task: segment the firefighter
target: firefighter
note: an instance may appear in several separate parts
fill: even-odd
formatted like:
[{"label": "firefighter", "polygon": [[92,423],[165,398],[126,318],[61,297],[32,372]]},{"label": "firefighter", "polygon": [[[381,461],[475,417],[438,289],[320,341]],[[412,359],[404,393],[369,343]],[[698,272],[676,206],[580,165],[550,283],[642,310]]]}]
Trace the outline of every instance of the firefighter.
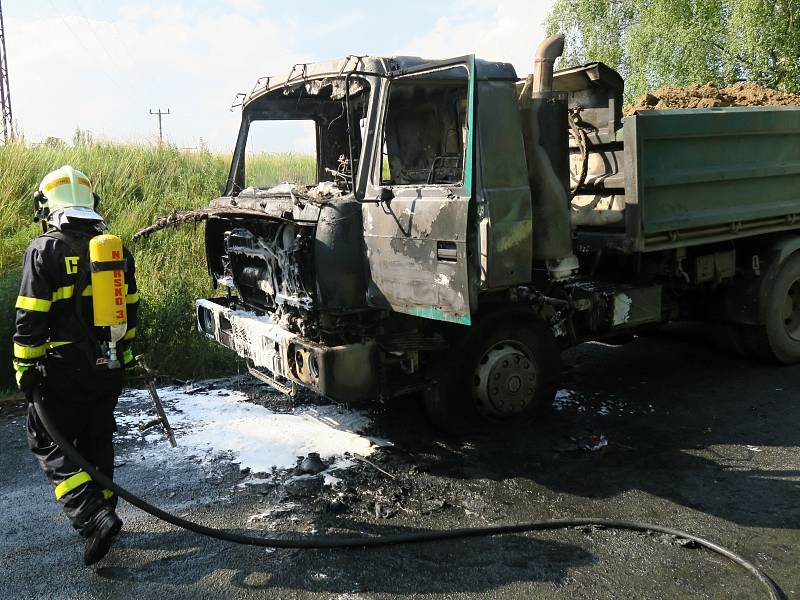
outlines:
[{"label": "firefighter", "polygon": [[72,440],[79,453],[109,477],[113,477],[114,455],[112,436],[116,429],[114,410],[123,385],[123,371],[136,365],[130,345],[135,335],[138,300],[133,257],[126,249],[122,252],[124,259],[113,264],[114,274],[123,289],[118,291],[125,304],[118,313],[128,320],[124,335],[96,325],[96,308],[100,301],[93,297],[92,282],[97,263],[89,260],[90,240],[106,231],[105,221],[96,211],[99,199],[86,175],[70,166],[65,166],[46,175],[34,196],[35,220],[42,221],[44,233],[31,242],[23,257],[21,289],[16,303],[16,327],[13,341],[17,384],[29,401],[27,417],[27,438],[30,449],[54,487],[54,491],[72,525],[86,541],[83,558],[86,565],[95,563],[106,555],[123,524],[115,512],[117,497],[109,490],[103,489],[68,459],[46,432],[31,401],[35,391],[40,391],[43,406],[57,428],[68,439]]}]

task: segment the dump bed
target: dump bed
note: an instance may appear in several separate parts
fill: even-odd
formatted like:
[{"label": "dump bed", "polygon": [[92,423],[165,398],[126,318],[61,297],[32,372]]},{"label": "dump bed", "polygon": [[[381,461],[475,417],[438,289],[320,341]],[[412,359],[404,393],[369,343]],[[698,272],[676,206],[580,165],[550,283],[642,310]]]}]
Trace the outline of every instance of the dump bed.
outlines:
[{"label": "dump bed", "polygon": [[625,224],[626,244],[634,250],[645,251],[724,240],[763,233],[800,228],[800,107],[747,107],[646,111],[623,120],[624,138]]}]

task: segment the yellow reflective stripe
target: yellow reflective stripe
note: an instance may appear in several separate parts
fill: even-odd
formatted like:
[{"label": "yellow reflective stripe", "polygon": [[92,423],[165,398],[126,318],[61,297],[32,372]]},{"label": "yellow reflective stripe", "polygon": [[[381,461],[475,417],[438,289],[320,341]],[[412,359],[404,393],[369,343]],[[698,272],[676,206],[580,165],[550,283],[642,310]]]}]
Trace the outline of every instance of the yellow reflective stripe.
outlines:
[{"label": "yellow reflective stripe", "polygon": [[70,341],[52,341],[47,343],[47,349],[57,348],[58,347],[73,343]]},{"label": "yellow reflective stripe", "polygon": [[110,499],[114,496],[114,492],[108,489],[102,489],[102,494],[105,500],[109,500]]},{"label": "yellow reflective stripe", "polygon": [[16,304],[16,308],[25,310],[43,312],[49,312],[52,302],[53,301],[31,297],[23,296],[19,295],[17,299]]},{"label": "yellow reflective stripe", "polygon": [[44,357],[46,349],[46,343],[38,346],[25,346],[14,343],[14,354],[15,358],[26,359],[34,359]]},{"label": "yellow reflective stripe", "polygon": [[[54,302],[71,298],[74,296],[74,284],[69,286],[64,286],[57,289],[53,294],[52,298],[52,302]],[[85,297],[92,296],[92,285],[87,285],[83,290],[81,295]]]},{"label": "yellow reflective stripe", "polygon": [[79,471],[79,472],[60,483],[55,488],[55,497],[59,500],[66,494],[80,486],[92,480],[89,474],[83,471]]},{"label": "yellow reflective stripe", "polygon": [[77,181],[78,184],[83,185],[87,187],[91,187],[90,181],[88,179],[79,177]]},{"label": "yellow reflective stripe", "polygon": [[52,301],[54,302],[71,298],[74,294],[74,285],[59,287],[52,295]]},{"label": "yellow reflective stripe", "polygon": [[70,184],[70,178],[65,176],[66,177],[61,177],[52,181],[45,185],[45,190],[50,191],[56,187],[66,184]]},{"label": "yellow reflective stripe", "polygon": [[129,340],[134,338],[136,334],[136,329],[137,328],[133,327],[129,329],[128,329],[124,336],[123,336],[122,340]]},{"label": "yellow reflective stripe", "polygon": [[136,293],[126,295],[126,304],[133,304],[139,302],[140,297],[139,296],[138,292],[134,292]]},{"label": "yellow reflective stripe", "polygon": [[45,344],[33,347],[24,346],[14,343],[14,354],[15,358],[24,359],[34,359],[43,357],[48,349],[55,348],[73,343],[70,341],[52,341]]}]

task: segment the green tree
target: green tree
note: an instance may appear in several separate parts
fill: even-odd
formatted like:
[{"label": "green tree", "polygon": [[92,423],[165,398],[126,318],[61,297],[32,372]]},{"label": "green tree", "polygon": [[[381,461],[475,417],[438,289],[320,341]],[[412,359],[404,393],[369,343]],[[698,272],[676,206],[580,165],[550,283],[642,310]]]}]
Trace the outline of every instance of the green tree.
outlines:
[{"label": "green tree", "polygon": [[94,142],[92,132],[88,130],[82,130],[77,126],[72,139],[73,147],[88,146],[92,146]]},{"label": "green tree", "polygon": [[54,149],[62,149],[66,146],[65,142],[61,139],[53,136],[49,136],[41,143],[46,147]]},{"label": "green tree", "polygon": [[790,92],[800,92],[800,0],[556,0],[547,20],[548,33],[564,33],[567,38],[562,66],[601,61],[619,70],[626,80],[626,100],[631,101],[646,91],[665,84],[680,86],[709,82],[725,85],[738,81],[748,81]]}]

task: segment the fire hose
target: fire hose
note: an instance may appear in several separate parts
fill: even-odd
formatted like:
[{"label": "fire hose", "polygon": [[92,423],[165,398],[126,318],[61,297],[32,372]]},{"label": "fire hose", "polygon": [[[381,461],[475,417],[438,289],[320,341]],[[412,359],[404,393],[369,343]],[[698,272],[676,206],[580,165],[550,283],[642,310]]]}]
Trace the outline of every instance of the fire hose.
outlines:
[{"label": "fire hose", "polygon": [[643,532],[656,532],[691,541],[706,549],[731,560],[754,576],[767,589],[770,600],[779,600],[784,598],[782,591],[760,568],[740,555],[710,540],[676,529],[642,522],[603,518],[571,518],[531,521],[522,523],[385,535],[375,537],[313,536],[294,538],[275,538],[251,536],[202,525],[164,511],[121,487],[87,461],[61,433],[53,424],[42,404],[41,389],[33,393],[33,403],[40,419],[51,438],[61,449],[69,460],[89,474],[94,481],[143,511],[165,522],[198,534],[224,541],[246,545],[275,548],[307,549],[359,548],[398,545],[521,533],[595,526],[604,528]]}]

